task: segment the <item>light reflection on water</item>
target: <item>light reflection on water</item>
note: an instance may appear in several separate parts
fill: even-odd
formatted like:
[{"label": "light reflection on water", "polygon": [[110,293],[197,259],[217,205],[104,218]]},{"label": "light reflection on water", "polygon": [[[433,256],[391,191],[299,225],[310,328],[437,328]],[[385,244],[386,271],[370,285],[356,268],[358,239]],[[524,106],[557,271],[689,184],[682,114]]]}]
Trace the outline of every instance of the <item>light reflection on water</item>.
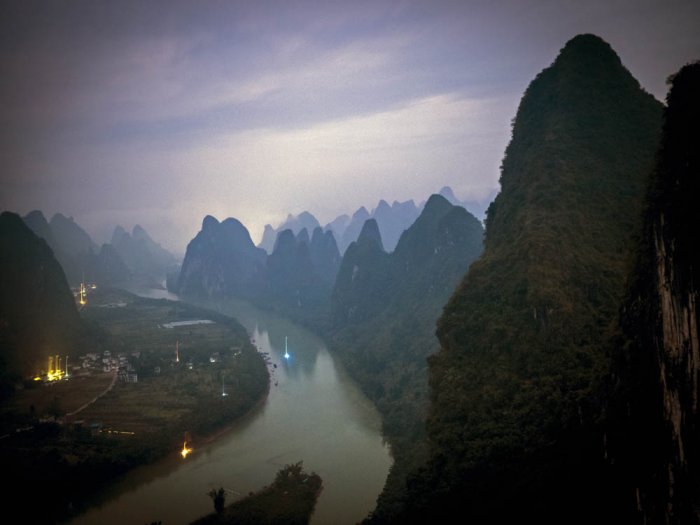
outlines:
[{"label": "light reflection on water", "polygon": [[[372,510],[386,478],[391,462],[389,451],[382,438],[380,417],[371,403],[333,360],[321,340],[297,325],[259,310],[242,301],[228,300],[200,304],[237,318],[248,330],[260,351],[270,353],[271,393],[261,406],[213,443],[197,447],[184,462],[176,450],[169,459],[135,470],[110,491],[105,504],[86,513],[70,523],[77,525],[93,524],[148,523],[159,520],[168,525],[186,524],[214,509],[208,491],[222,486],[231,491],[226,502],[233,502],[234,492],[245,495],[271,482],[277,470],[286,464],[303,460],[306,469],[320,474],[323,479],[323,488],[312,520],[314,524],[356,523]],[[178,299],[173,295],[161,290],[138,290],[139,295],[157,298]],[[284,360],[284,336],[288,338],[290,360]]]}]

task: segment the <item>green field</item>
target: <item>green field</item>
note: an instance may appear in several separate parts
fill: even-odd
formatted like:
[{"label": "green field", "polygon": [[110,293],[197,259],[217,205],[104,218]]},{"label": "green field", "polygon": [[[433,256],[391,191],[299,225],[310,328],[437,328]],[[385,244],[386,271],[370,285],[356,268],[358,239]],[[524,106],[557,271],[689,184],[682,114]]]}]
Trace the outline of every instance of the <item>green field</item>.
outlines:
[{"label": "green field", "polygon": [[[261,394],[260,386],[267,383],[265,364],[249,340],[246,332],[237,322],[214,313],[170,301],[143,299],[112,291],[90,296],[90,305],[81,312],[84,318],[99,325],[108,333],[107,343],[112,355],[126,353],[138,374],[138,383],[119,383],[106,395],[80,414],[83,419],[101,423],[104,428],[122,432],[151,433],[167,427],[179,432],[207,433],[245,411]],[[208,319],[214,323],[163,328],[166,323]],[[102,305],[115,303],[128,305],[120,307],[106,307]],[[209,362],[213,355],[218,362]],[[132,356],[135,352],[139,353],[138,359]],[[176,363],[176,347],[179,359]],[[226,397],[222,396],[225,387]]]},{"label": "green field", "polygon": [[105,391],[112,382],[113,375],[108,373],[101,373],[88,376],[77,377],[67,381],[59,381],[51,383],[31,385],[32,387],[17,391],[12,399],[0,406],[0,419],[7,422],[12,414],[31,415],[32,412],[40,416],[49,414],[54,412],[58,415],[69,413],[76,410]]}]

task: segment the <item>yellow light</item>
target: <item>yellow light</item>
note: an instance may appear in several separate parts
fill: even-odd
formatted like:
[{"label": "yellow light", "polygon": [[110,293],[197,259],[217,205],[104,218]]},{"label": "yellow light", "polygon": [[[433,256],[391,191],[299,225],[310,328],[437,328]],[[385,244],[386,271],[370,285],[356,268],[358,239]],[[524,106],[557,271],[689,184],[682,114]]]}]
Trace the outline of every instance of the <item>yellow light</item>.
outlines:
[{"label": "yellow light", "polygon": [[181,452],[183,459],[187,457],[188,454],[192,452],[193,449],[187,447],[187,442],[185,441],[183,445],[183,448]]},{"label": "yellow light", "polygon": [[85,297],[86,295],[86,289],[83,282],[81,282],[80,287],[79,296],[80,294],[79,305],[84,306],[87,302]]},{"label": "yellow light", "polygon": [[32,379],[35,381],[40,381],[41,379],[41,377],[39,376],[37,376]]}]

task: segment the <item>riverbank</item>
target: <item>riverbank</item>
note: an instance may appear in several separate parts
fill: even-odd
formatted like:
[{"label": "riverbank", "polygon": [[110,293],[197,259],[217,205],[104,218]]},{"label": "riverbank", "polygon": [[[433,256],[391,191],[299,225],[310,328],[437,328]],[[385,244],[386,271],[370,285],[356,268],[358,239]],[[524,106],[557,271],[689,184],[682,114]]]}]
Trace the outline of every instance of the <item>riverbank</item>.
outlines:
[{"label": "riverbank", "polygon": [[[220,433],[214,441],[205,444],[200,440],[186,460],[173,456],[127,474],[105,492],[106,497],[99,505],[73,521],[70,525],[121,525],[125,523],[149,523],[157,521],[170,525],[186,525],[213,510],[212,501],[207,494],[213,489],[223,487],[232,491],[226,501],[258,490],[272,480],[281,467],[303,459],[305,467],[318,473],[323,479],[324,488],[318,499],[311,521],[311,525],[352,525],[362,520],[374,507],[392,462],[388,449],[382,438],[379,415],[372,404],[326,350],[324,342],[291,320],[262,311],[244,300],[200,301],[197,306],[235,317],[244,325],[258,349],[269,361],[274,376],[267,399],[261,406]],[[138,293],[176,301],[176,296],[147,289]],[[290,359],[284,359],[284,337],[288,338]]]},{"label": "riverbank", "polygon": [[[266,362],[249,340],[246,330],[234,320],[223,315],[179,303],[145,299],[114,290],[90,296],[89,307],[80,312],[87,321],[99,327],[101,335],[94,348],[106,367],[117,364],[110,372],[121,378],[103,395],[69,419],[55,413],[52,421],[47,421],[43,413],[36,413],[31,430],[11,435],[0,443],[0,464],[13,483],[6,495],[12,508],[19,511],[32,507],[31,499],[39,490],[43,505],[34,511],[31,522],[52,523],[75,515],[99,498],[99,492],[135,467],[154,462],[170,454],[177,454],[186,438],[202,444],[213,441],[226,432],[232,425],[262,405],[269,392],[270,382]],[[50,406],[61,407],[61,389],[44,388],[37,393],[53,396]],[[212,323],[192,326],[186,322],[192,319],[210,319]],[[82,384],[76,375],[67,382],[73,391]],[[171,322],[184,323],[173,328],[162,327]]]}]

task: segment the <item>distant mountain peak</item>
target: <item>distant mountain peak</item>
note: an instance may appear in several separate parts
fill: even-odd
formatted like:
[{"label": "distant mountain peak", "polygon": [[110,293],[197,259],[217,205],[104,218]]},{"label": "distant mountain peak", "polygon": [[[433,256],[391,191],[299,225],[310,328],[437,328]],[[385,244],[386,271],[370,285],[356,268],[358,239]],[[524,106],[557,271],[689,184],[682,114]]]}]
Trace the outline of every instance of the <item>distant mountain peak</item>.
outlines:
[{"label": "distant mountain peak", "polygon": [[360,233],[357,240],[357,243],[360,244],[372,242],[376,243],[383,251],[384,249],[381,236],[377,222],[375,219],[367,219],[364,224]]},{"label": "distant mountain peak", "polygon": [[43,214],[40,210],[34,210],[25,216],[23,220],[28,227],[38,236],[44,239],[55,252],[56,248],[55,240],[49,224]]},{"label": "distant mountain peak", "polygon": [[440,211],[452,208],[453,204],[445,196],[437,194],[432,194],[429,198],[425,205],[424,210],[429,212],[429,214],[433,210],[440,210]]},{"label": "distant mountain peak", "polygon": [[313,214],[307,211],[303,211],[296,217],[301,221],[316,221],[316,219]]},{"label": "distant mountain peak", "polygon": [[129,236],[128,232],[121,226],[117,225],[114,230],[110,241],[112,245],[119,244],[125,236]]},{"label": "distant mountain peak", "polygon": [[220,223],[214,217],[207,215],[203,221],[201,230],[189,243],[177,282],[173,282],[172,288],[179,293],[212,296],[236,292],[249,293],[259,277],[266,255],[265,251],[255,247],[248,231],[239,220],[229,217]]},{"label": "distant mountain peak", "polygon": [[449,186],[445,186],[439,191],[439,195],[441,195],[445,198],[450,202],[454,204],[458,201],[451,187]]},{"label": "distant mountain peak", "polygon": [[302,243],[309,244],[310,240],[307,228],[306,229],[305,227],[301,229],[296,238],[297,242],[301,244]]},{"label": "distant mountain peak", "polygon": [[352,219],[361,218],[367,218],[369,217],[369,213],[366,208],[362,206],[352,215]]},{"label": "distant mountain peak", "polygon": [[232,217],[228,217],[221,222],[221,225],[226,225],[231,226],[240,227],[244,228],[243,224],[237,219]]},{"label": "distant mountain peak", "polygon": [[25,218],[25,223],[27,219],[32,220],[39,220],[44,222],[48,222],[45,217],[42,211],[38,210],[33,210],[27,214]]},{"label": "distant mountain peak", "polygon": [[599,36],[590,34],[580,34],[572,38],[565,44],[560,53],[559,57],[568,58],[570,54],[579,57],[583,56],[595,56],[598,58],[606,58],[611,59],[620,64],[621,62],[618,55],[608,43]]},{"label": "distant mountain peak", "polygon": [[202,225],[202,230],[205,231],[209,229],[214,228],[220,224],[218,220],[214,217],[210,215],[206,215],[203,220]]},{"label": "distant mountain peak", "polygon": [[382,211],[389,211],[391,207],[390,206],[386,200],[382,199],[381,199],[378,204],[376,209],[375,210],[375,214],[381,210]]},{"label": "distant mountain peak", "polygon": [[146,231],[138,224],[137,224],[133,227],[132,232],[132,236],[135,238],[151,239],[150,238]]},{"label": "distant mountain peak", "polygon": [[601,78],[610,86],[614,85],[614,80],[628,82],[638,89],[639,83],[624,66],[619,56],[608,43],[598,36],[590,34],[581,34],[568,41],[557,56],[552,67],[567,72],[566,76],[562,76],[560,80],[566,79],[574,83],[579,83],[579,89],[584,90],[587,96],[594,95],[597,90],[590,87],[594,85],[599,89]]},{"label": "distant mountain peak", "polygon": [[294,233],[291,229],[285,229],[278,233],[273,250],[273,253],[278,253],[281,251],[293,251],[296,246],[297,242]]},{"label": "distant mountain peak", "polygon": [[289,229],[296,235],[306,228],[307,233],[313,231],[316,227],[320,227],[320,224],[314,215],[308,211],[304,211],[295,216],[290,213],[285,221],[278,225],[276,229],[270,225],[265,226],[262,238],[258,246],[269,253],[273,252],[276,239],[278,234],[284,230]]}]

